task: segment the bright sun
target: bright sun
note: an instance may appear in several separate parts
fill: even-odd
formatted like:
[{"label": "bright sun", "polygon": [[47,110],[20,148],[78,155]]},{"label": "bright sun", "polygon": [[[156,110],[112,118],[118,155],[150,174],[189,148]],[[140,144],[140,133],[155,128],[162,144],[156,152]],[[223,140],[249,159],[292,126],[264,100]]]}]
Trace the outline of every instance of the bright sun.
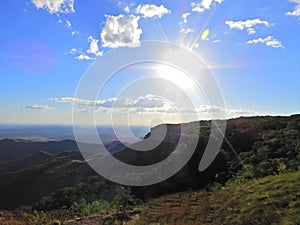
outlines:
[{"label": "bright sun", "polygon": [[197,88],[197,86],[195,82],[191,77],[181,70],[177,68],[170,65],[164,64],[160,64],[154,67],[159,77],[167,80],[172,82],[182,89],[193,89]]}]

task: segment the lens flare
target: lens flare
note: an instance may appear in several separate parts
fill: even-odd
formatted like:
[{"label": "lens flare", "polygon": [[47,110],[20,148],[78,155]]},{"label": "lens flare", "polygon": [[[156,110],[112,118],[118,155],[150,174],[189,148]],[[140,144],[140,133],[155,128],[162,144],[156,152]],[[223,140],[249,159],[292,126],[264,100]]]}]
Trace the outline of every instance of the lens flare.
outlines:
[{"label": "lens flare", "polygon": [[201,40],[207,40],[208,36],[210,32],[210,31],[211,30],[208,29],[204,30],[204,31],[201,36]]}]

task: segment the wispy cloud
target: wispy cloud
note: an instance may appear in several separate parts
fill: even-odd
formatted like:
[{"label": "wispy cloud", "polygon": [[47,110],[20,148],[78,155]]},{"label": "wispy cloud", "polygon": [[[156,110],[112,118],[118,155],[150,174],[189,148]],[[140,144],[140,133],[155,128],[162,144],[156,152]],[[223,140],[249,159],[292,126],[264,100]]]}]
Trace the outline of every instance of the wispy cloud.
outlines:
[{"label": "wispy cloud", "polygon": [[73,27],[72,26],[71,22],[68,20],[65,22],[65,25],[69,28]]},{"label": "wispy cloud", "polygon": [[36,8],[41,9],[46,9],[49,13],[53,14],[54,13],[68,13],[75,12],[74,7],[74,0],[32,0],[32,2],[35,6]]},{"label": "wispy cloud", "polygon": [[73,36],[77,34],[79,34],[79,32],[77,31],[72,31],[71,34]]},{"label": "wispy cloud", "polygon": [[284,47],[280,41],[271,36],[269,36],[265,38],[260,38],[247,41],[247,44],[255,44],[262,43],[266,45],[267,46],[269,46],[275,48],[284,48]]},{"label": "wispy cloud", "polygon": [[68,103],[76,105],[81,108],[80,112],[87,112],[93,110],[100,112],[108,112],[108,110],[115,110],[121,112],[127,112],[141,114],[178,114],[176,113],[184,114],[188,114],[209,115],[214,114],[221,115],[225,114],[229,117],[232,117],[244,115],[256,115],[256,111],[250,110],[237,109],[227,110],[221,107],[209,105],[202,105],[196,108],[181,108],[175,109],[171,103],[163,98],[151,95],[147,95],[145,96],[141,96],[134,99],[124,98],[126,97],[118,98],[112,98],[105,100],[88,100],[70,97],[54,98],[50,100],[62,103]]},{"label": "wispy cloud", "polygon": [[110,108],[114,107],[119,108],[130,108],[135,107],[146,108],[163,107],[166,103],[166,101],[161,98],[155,97],[157,96],[148,95],[146,96],[141,96],[135,99],[130,99],[125,97],[117,98],[112,98],[104,100],[92,100],[82,99],[71,97],[52,98],[51,100],[62,103],[71,103],[80,106],[97,107]]},{"label": "wispy cloud", "polygon": [[20,107],[23,108],[28,109],[41,110],[49,110],[52,108],[47,105],[32,104],[30,105],[24,105]]},{"label": "wispy cloud", "polygon": [[141,17],[132,15],[126,16],[122,15],[116,16],[107,15],[106,18],[106,22],[104,27],[101,33],[101,38],[103,47],[117,48],[120,47],[139,47],[140,45],[140,35],[143,33],[138,24],[139,18]]},{"label": "wispy cloud", "polygon": [[81,50],[83,49],[75,48],[71,48],[71,51],[70,49],[69,54],[74,55],[78,55],[74,57],[76,58],[74,59],[81,60],[95,60],[95,58],[93,58],[90,56],[86,54]]},{"label": "wispy cloud", "polygon": [[164,15],[166,14],[170,14],[172,12],[164,6],[163,5],[157,6],[153,4],[143,4],[145,5],[140,4],[136,9],[136,13],[143,15],[144,18],[153,18],[157,17],[160,18]]},{"label": "wispy cloud", "polygon": [[293,11],[285,13],[287,14],[285,15],[299,17],[300,15],[300,0],[291,0],[289,1],[297,4],[294,9]]},{"label": "wispy cloud", "polygon": [[267,27],[271,26],[270,25],[268,21],[259,19],[260,18],[256,18],[256,19],[247,20],[243,21],[242,20],[238,21],[227,21],[224,23],[230,27],[230,29],[242,30],[247,29],[248,34],[252,34],[256,33],[256,26],[259,25],[264,25]]},{"label": "wispy cloud", "polygon": [[129,6],[126,6],[124,9],[125,12],[128,13],[130,12],[130,10]]},{"label": "wispy cloud", "polygon": [[188,34],[194,32],[194,30],[190,28],[183,28],[179,31],[182,33]]},{"label": "wispy cloud", "polygon": [[214,43],[218,43],[222,41],[219,39],[214,40],[212,42]]},{"label": "wispy cloud", "polygon": [[69,52],[69,54],[70,54],[74,55],[80,51],[83,51],[76,48],[72,48]]}]

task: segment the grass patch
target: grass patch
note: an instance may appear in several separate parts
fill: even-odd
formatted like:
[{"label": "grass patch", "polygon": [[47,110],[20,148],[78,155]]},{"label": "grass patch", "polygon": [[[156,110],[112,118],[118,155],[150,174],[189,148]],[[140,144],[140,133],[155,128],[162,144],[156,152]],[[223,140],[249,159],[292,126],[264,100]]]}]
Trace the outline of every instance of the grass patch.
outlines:
[{"label": "grass patch", "polygon": [[184,224],[226,224],[247,225],[256,224],[267,225],[271,224],[294,225],[300,224],[300,172],[265,177],[255,180],[251,180],[243,184],[230,185],[229,187],[224,187],[212,192],[203,191],[187,192],[183,192],[164,196],[150,201],[149,203],[149,209],[146,214],[141,215],[140,224],[175,224],[179,225]]}]

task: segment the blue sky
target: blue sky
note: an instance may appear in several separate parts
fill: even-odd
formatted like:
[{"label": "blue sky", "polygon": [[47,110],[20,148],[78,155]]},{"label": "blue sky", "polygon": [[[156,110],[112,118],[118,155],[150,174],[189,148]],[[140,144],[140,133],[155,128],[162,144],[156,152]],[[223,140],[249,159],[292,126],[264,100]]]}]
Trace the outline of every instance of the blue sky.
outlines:
[{"label": "blue sky", "polygon": [[[138,90],[140,85],[130,86],[130,91],[122,96],[116,96],[128,83],[137,79],[141,73],[148,73],[144,67],[132,68],[122,71],[111,80],[96,101],[88,99],[75,99],[74,95],[80,80],[87,69],[97,60],[101,60],[109,51],[119,48],[139,48],[141,42],[148,40],[166,41],[177,44],[194,52],[202,59],[214,75],[223,94],[228,117],[234,117],[252,115],[288,115],[300,112],[300,0],[260,0],[248,1],[244,0],[150,1],[86,0],[13,0],[0,2],[2,32],[0,36],[0,97],[0,123],[23,123],[68,124],[72,123],[72,103],[83,106],[82,113],[97,102],[98,124],[106,124],[110,114],[109,109],[112,103],[118,103],[120,111],[130,108],[138,108],[130,116],[130,123],[137,125],[145,125],[154,118],[165,118],[162,122],[178,122],[178,117],[169,111],[170,103],[157,95],[163,87],[156,87],[156,95],[146,89]],[[199,107],[200,118],[209,118],[209,108],[206,104]],[[149,81],[148,86],[155,86],[155,82]],[[175,97],[169,101],[176,101]]]}]

